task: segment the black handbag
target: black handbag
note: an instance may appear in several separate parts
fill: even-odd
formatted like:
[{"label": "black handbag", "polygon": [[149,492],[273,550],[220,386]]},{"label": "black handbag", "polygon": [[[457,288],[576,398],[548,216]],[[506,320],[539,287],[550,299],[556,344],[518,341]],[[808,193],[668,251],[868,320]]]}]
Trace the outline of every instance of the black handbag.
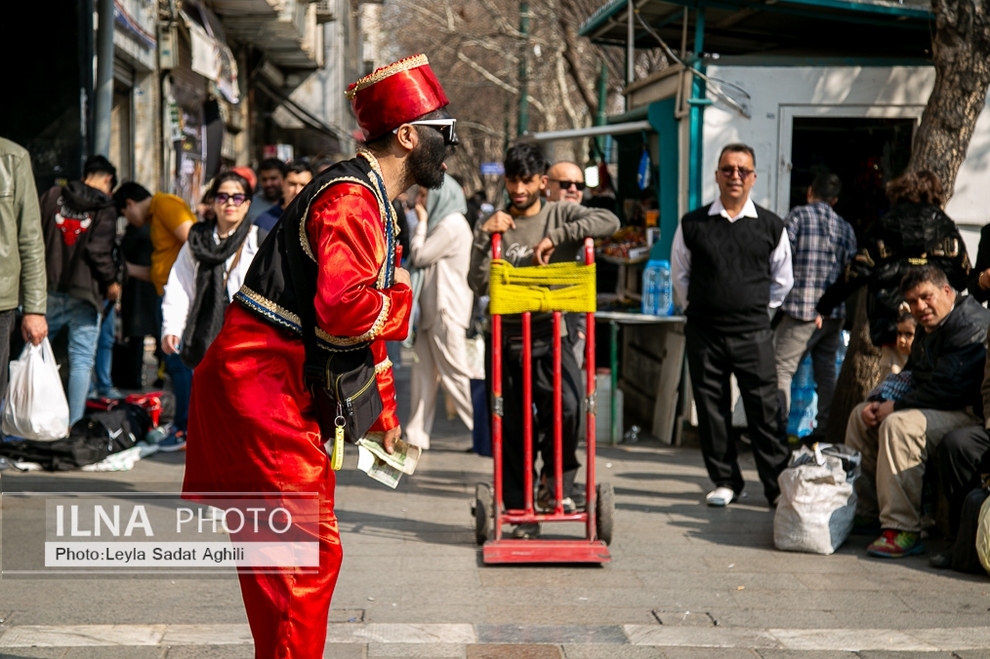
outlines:
[{"label": "black handbag", "polygon": [[304,377],[307,386],[312,394],[321,435],[325,442],[336,437],[339,428],[343,430],[343,439],[353,444],[365,435],[381,414],[384,408],[376,380],[375,361],[369,345],[346,351],[330,352],[318,347],[316,333],[315,288],[303,269],[304,256],[298,237],[298,225],[291,232],[285,228],[287,223],[283,221],[278,226],[289,262],[290,279],[298,301],[300,321],[306,356]]},{"label": "black handbag", "polygon": [[345,440],[351,443],[364,436],[383,412],[383,405],[377,385],[374,358],[369,347],[350,353],[335,353],[323,358],[324,364],[306,364],[306,383],[312,393],[322,436],[327,439],[335,433],[337,428],[343,428]]}]

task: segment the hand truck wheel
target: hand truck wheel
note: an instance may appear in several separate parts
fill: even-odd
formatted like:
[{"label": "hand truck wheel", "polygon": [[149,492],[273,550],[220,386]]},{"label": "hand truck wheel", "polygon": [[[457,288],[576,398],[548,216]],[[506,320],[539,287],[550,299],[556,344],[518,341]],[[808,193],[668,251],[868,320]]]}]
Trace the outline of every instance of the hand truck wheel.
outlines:
[{"label": "hand truck wheel", "polygon": [[484,544],[491,536],[493,524],[493,496],[491,488],[486,484],[477,484],[475,492],[474,512],[475,520],[475,536],[476,542],[479,546]]},{"label": "hand truck wheel", "polygon": [[597,496],[596,505],[596,529],[598,538],[603,541],[606,545],[610,545],[613,537],[614,503],[614,490],[611,483],[599,483],[596,487]]}]

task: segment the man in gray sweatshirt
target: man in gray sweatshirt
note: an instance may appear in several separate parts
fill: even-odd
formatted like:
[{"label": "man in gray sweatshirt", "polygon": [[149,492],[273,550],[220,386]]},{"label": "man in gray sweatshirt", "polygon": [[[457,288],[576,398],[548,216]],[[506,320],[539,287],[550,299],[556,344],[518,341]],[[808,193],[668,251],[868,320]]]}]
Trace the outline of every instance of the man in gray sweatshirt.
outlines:
[{"label": "man in gray sweatshirt", "polygon": [[[606,210],[583,207],[578,204],[547,201],[544,197],[549,163],[535,144],[522,143],[509,148],[505,160],[505,185],[511,202],[507,211],[497,211],[475,228],[469,279],[470,288],[479,296],[488,295],[492,233],[502,233],[502,258],[517,267],[579,260],[584,237],[600,238],[612,235],[619,227],[618,217]],[[523,509],[525,500],[524,493],[521,324],[518,317],[509,316],[503,323],[502,363],[503,367],[503,498],[506,509]],[[553,479],[556,457],[553,450],[553,387],[552,318],[550,314],[534,314],[532,322],[532,387],[535,416],[534,459],[538,450],[543,456],[543,478],[536,504],[546,508],[555,508]],[[575,456],[578,443],[581,392],[580,369],[564,335],[561,356],[562,380],[562,456],[564,507],[570,510],[583,503],[574,482],[580,464]],[[514,537],[528,538],[539,536],[539,524],[516,526]],[[486,362],[486,381],[491,392],[490,362]],[[485,342],[490,354],[492,338],[488,335]],[[567,333],[566,324],[561,322],[561,331]]]}]

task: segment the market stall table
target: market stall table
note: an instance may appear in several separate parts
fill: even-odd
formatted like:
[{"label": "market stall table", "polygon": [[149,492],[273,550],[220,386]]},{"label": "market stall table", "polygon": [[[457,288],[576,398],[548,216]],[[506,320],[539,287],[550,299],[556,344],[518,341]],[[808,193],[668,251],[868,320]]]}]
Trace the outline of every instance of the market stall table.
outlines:
[{"label": "market stall table", "polygon": [[[652,433],[668,443],[676,443],[676,429],[674,425],[676,414],[677,394],[681,379],[684,349],[683,333],[665,332],[665,349],[667,354],[661,356],[663,362],[668,362],[675,368],[663,367],[667,365],[662,363],[654,394],[655,398]],[[619,378],[618,333],[619,325],[654,325],[671,327],[675,324],[682,325],[687,321],[685,316],[657,316],[638,313],[618,311],[599,311],[595,313],[595,320],[608,321],[610,328],[610,375],[611,379],[610,402],[610,441],[613,445],[619,441],[623,431],[618,422],[617,397]]]}]

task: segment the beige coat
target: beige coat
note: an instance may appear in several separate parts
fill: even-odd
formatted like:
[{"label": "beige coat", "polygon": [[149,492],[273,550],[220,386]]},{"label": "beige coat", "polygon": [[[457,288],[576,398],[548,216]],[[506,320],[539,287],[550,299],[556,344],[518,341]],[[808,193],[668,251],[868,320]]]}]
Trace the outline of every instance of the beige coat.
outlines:
[{"label": "beige coat", "polygon": [[448,327],[453,326],[465,329],[469,326],[473,308],[473,294],[467,282],[471,256],[472,232],[464,216],[460,213],[455,213],[442,218],[431,234],[427,235],[427,222],[422,221],[417,224],[410,242],[410,266],[423,270],[423,282],[419,299],[420,313],[418,324],[420,330],[429,330],[442,314]]}]

